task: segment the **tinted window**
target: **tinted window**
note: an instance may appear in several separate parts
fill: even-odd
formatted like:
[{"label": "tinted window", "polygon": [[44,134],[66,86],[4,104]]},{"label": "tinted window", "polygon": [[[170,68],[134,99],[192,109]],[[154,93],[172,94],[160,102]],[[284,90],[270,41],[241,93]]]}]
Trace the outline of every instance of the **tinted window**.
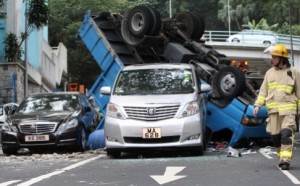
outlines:
[{"label": "tinted window", "polygon": [[182,68],[183,69],[150,69],[140,70],[126,71],[122,71],[118,79],[114,90],[114,94],[123,95],[135,95],[140,94],[144,95],[149,94],[179,94],[194,93],[194,84],[191,70]]},{"label": "tinted window", "polygon": [[30,112],[43,111],[41,110],[48,111],[56,111],[69,110],[74,111],[72,110],[77,110],[81,107],[79,105],[78,96],[76,95],[53,95],[49,94],[51,95],[37,95],[30,97],[29,97],[21,104],[19,108],[19,112],[29,113]]}]

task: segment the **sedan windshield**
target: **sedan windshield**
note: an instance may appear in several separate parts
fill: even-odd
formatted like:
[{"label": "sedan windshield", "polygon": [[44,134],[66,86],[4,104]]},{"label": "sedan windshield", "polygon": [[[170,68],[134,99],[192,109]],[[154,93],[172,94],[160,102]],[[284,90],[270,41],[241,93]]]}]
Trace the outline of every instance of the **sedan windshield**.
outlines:
[{"label": "sedan windshield", "polygon": [[79,99],[78,96],[74,95],[40,95],[36,96],[29,97],[19,106],[19,112],[27,113],[41,111],[61,111],[66,110],[71,111],[78,110],[80,107],[78,99]]},{"label": "sedan windshield", "polygon": [[136,95],[159,94],[185,94],[194,92],[194,84],[191,71],[190,69],[180,69],[146,69],[140,70],[122,71],[118,79],[115,87],[114,94],[121,95]]}]

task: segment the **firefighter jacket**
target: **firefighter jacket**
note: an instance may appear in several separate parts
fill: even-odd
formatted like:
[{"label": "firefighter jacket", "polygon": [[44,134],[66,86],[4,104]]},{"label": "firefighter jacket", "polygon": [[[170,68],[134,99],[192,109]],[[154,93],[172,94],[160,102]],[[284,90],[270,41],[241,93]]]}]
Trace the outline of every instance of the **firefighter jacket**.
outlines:
[{"label": "firefighter jacket", "polygon": [[300,111],[300,74],[298,70],[294,67],[289,67],[283,66],[281,69],[274,67],[271,68],[266,72],[265,77],[261,86],[260,91],[254,105],[255,106],[261,107],[262,105],[266,105],[269,114],[274,113],[279,113],[279,115],[295,114]]}]

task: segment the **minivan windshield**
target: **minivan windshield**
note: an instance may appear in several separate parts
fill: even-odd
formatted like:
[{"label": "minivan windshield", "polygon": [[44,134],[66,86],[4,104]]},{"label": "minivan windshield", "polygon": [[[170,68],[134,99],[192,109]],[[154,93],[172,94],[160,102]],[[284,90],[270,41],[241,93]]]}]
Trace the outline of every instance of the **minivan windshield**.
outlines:
[{"label": "minivan windshield", "polygon": [[172,69],[148,69],[134,70],[122,71],[118,77],[114,91],[114,94],[121,95],[143,95],[152,94],[150,95],[157,94],[185,94],[194,92],[194,83],[192,73],[190,69],[180,68],[176,68]]}]

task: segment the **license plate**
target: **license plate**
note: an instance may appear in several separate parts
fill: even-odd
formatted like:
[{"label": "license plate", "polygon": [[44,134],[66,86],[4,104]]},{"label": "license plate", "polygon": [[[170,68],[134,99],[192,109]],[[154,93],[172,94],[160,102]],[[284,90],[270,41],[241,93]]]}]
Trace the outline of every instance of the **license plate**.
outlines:
[{"label": "license plate", "polygon": [[161,129],[159,128],[143,128],[142,132],[143,134],[143,138],[150,139],[157,138],[161,138]]},{"label": "license plate", "polygon": [[25,141],[28,142],[43,141],[49,141],[49,135],[28,135],[26,136],[25,137]]}]

